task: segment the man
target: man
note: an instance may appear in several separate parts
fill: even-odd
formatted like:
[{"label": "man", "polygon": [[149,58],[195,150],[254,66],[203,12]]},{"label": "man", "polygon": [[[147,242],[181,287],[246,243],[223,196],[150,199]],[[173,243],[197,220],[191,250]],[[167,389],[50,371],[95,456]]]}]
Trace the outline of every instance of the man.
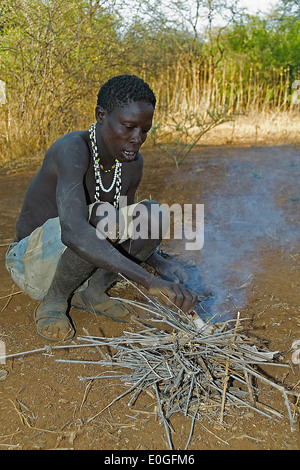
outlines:
[{"label": "man", "polygon": [[[100,88],[95,112],[96,122],[89,130],[72,132],[57,140],[46,153],[42,166],[33,178],[27,190],[16,226],[15,242],[9,248],[6,259],[6,266],[16,283],[31,297],[41,301],[34,314],[38,333],[47,340],[65,340],[74,337],[75,330],[68,316],[69,304],[87,311],[98,311],[113,317],[125,317],[129,312],[121,302],[111,299],[105,292],[121,273],[127,278],[145,287],[151,295],[159,296],[164,300],[168,298],[177,306],[186,312],[192,309],[197,297],[184,286],[180,267],[164,259],[155,251],[162,238],[161,217],[151,220],[160,235],[155,238],[133,236],[133,231],[128,230],[120,235],[116,234],[120,225],[130,227],[139,213],[144,215],[144,222],[148,224],[155,202],[149,200],[134,205],[135,194],[142,177],[143,161],[139,151],[151,128],[156,101],[154,93],[142,79],[129,75],[121,75],[111,79]],[[116,226],[115,236],[109,237],[109,233],[100,228],[105,213],[104,209],[115,214]],[[159,276],[152,275],[139,264],[144,261],[153,267]],[[129,207],[121,207],[120,201],[125,198]]]}]

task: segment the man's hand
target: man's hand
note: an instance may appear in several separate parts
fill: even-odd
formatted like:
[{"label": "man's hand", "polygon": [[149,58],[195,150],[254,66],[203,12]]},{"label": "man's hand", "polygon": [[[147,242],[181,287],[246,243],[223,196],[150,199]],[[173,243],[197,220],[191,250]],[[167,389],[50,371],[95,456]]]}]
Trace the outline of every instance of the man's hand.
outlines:
[{"label": "man's hand", "polygon": [[154,253],[147,261],[148,264],[154,268],[156,272],[162,279],[167,280],[173,282],[181,282],[184,284],[188,282],[188,277],[185,271],[179,263],[173,262],[164,258],[156,253]]},{"label": "man's hand", "polygon": [[148,290],[150,294],[159,298],[166,304],[168,304],[167,298],[174,304],[184,312],[186,313],[194,309],[197,299],[197,295],[189,290],[182,284],[177,281],[173,282],[167,281],[157,277],[154,277],[150,283]]},{"label": "man's hand", "polygon": [[162,279],[167,280],[173,282],[182,283],[184,284],[188,282],[188,277],[185,271],[179,263],[175,263],[170,261],[164,260],[163,262],[156,266],[156,271]]}]

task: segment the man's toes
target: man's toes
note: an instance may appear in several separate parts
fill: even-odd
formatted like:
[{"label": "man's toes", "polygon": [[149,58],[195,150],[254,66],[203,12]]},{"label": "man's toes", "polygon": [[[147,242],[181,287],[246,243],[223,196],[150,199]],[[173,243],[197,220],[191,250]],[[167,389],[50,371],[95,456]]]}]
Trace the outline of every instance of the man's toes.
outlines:
[{"label": "man's toes", "polygon": [[56,305],[41,303],[36,309],[34,315],[37,331],[44,339],[56,341],[61,340],[67,340],[71,339],[75,335],[75,331],[64,310],[58,309]]},{"label": "man's toes", "polygon": [[43,335],[48,337],[49,339],[56,340],[64,339],[68,333],[68,332],[70,328],[64,327],[66,326],[55,324],[51,324],[53,325],[46,325],[42,328],[41,332]]},{"label": "man's toes", "polygon": [[74,335],[75,331],[74,330],[71,326],[69,322],[65,322],[62,321],[55,323],[49,323],[42,325],[38,326],[37,330],[40,335],[46,339],[58,341],[58,340],[62,340],[71,339]]},{"label": "man's toes", "polygon": [[[40,334],[50,340],[63,340],[68,339],[69,334],[73,331],[70,328],[68,329],[65,328],[61,329],[57,327],[53,326],[49,327],[45,327],[41,329]],[[72,336],[73,338],[73,334],[72,332]]]}]

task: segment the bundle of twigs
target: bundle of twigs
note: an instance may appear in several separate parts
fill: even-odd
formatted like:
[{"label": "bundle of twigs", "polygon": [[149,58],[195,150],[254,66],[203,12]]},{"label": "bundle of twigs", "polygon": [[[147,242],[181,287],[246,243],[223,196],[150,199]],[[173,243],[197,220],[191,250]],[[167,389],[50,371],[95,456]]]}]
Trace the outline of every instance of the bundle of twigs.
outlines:
[{"label": "bundle of twigs", "polygon": [[[168,419],[176,412],[192,417],[191,438],[195,420],[200,420],[204,415],[222,422],[225,413],[235,405],[248,407],[265,416],[282,417],[282,414],[270,407],[258,402],[259,380],[276,389],[282,394],[289,418],[290,424],[293,431],[293,416],[288,395],[297,395],[270,379],[259,370],[260,365],[274,364],[289,367],[277,361],[278,352],[271,352],[264,348],[258,348],[242,331],[239,313],[233,326],[229,322],[221,324],[208,324],[199,319],[162,304],[159,300],[147,298],[148,304],[128,301],[138,307],[147,310],[151,315],[154,326],[143,324],[143,328],[137,332],[124,332],[123,336],[114,338],[88,336],[77,338],[84,341],[85,345],[97,347],[101,353],[102,359],[98,361],[85,361],[57,360],[61,362],[79,362],[93,364],[97,366],[111,366],[129,370],[115,375],[98,375],[94,377],[79,377],[83,380],[92,380],[101,378],[118,377],[128,385],[128,389],[97,414],[98,415],[118,400],[128,394],[132,394],[128,404],[132,404],[140,393],[150,388],[154,389],[157,400],[159,412],[165,428],[170,448],[172,448]],[[173,328],[171,332],[155,327],[155,321]],[[104,347],[114,351],[109,357],[99,347]]]}]

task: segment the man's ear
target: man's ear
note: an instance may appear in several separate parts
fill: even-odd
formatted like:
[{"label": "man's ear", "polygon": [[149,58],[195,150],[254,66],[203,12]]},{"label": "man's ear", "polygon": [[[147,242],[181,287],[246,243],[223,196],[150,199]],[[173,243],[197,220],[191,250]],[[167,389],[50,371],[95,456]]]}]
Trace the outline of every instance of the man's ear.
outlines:
[{"label": "man's ear", "polygon": [[107,113],[107,111],[103,108],[101,106],[97,106],[95,109],[95,115],[97,122],[98,122],[102,123]]}]

